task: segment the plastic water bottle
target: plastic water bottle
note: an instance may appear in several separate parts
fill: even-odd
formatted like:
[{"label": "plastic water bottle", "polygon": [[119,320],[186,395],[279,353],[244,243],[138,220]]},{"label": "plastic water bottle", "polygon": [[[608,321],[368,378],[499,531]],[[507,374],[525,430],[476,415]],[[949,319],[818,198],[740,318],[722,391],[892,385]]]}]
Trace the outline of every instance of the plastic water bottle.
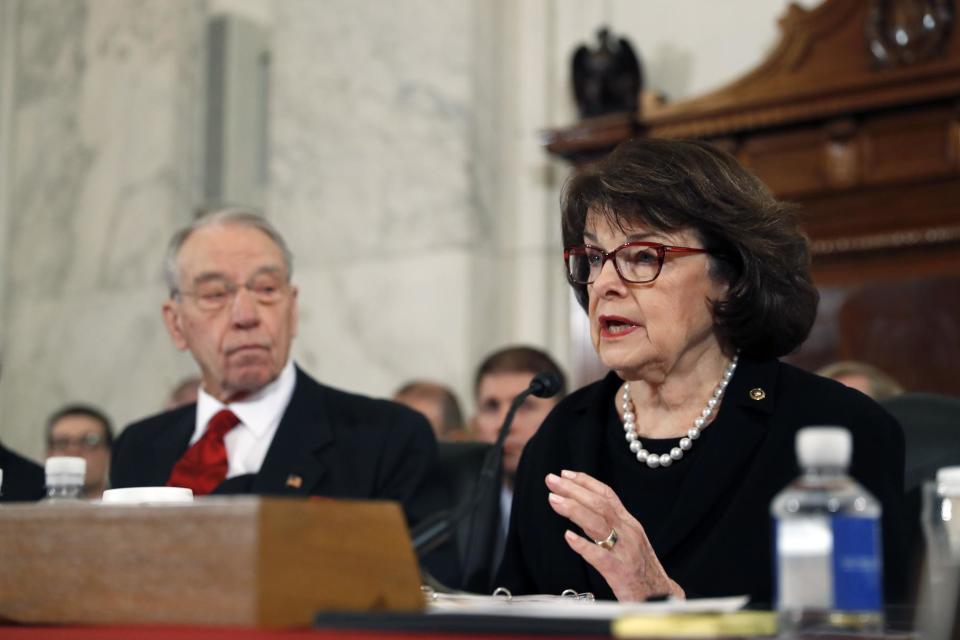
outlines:
[{"label": "plastic water bottle", "polygon": [[45,463],[45,471],[47,496],[45,502],[71,502],[80,500],[83,488],[86,469],[86,460],[80,457],[62,456],[55,456],[47,459]]},{"label": "plastic water bottle", "polygon": [[960,467],[947,467],[938,470],[935,481],[925,483],[923,487],[923,501],[922,522],[926,543],[926,558],[917,614],[916,626],[929,640],[945,640],[960,636],[960,622],[957,605],[960,588],[960,515]]},{"label": "plastic water bottle", "polygon": [[771,506],[774,530],[776,600],[781,631],[791,632],[830,629],[881,631],[883,626],[882,578],[881,507],[872,495],[846,474],[850,459],[852,446],[850,433],[841,427],[808,427],[797,432],[796,449],[803,474],[777,495]]}]

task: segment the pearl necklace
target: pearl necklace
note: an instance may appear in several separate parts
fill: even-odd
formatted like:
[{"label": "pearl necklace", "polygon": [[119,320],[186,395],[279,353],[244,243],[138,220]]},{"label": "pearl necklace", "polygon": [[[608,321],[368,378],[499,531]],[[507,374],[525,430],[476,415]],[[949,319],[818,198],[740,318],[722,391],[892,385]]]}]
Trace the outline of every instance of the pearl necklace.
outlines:
[{"label": "pearl necklace", "polygon": [[678,447],[673,447],[669,454],[656,455],[649,452],[643,447],[636,431],[636,417],[634,405],[629,393],[629,382],[625,382],[622,394],[623,424],[626,441],[639,462],[646,463],[649,468],[666,467],[683,458],[685,452],[691,449],[695,440],[699,438],[701,430],[713,412],[730,381],[737,366],[738,358],[738,352],[727,366],[721,379],[700,415],[694,422],[692,428],[688,430],[687,436],[680,439]]}]

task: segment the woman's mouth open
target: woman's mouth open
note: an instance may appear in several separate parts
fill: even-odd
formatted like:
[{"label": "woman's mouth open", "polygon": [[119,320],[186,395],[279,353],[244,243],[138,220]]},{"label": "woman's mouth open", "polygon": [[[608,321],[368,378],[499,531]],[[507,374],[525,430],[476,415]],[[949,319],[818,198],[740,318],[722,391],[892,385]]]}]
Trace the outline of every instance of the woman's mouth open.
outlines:
[{"label": "woman's mouth open", "polygon": [[598,318],[601,338],[617,338],[625,336],[631,333],[640,326],[624,317],[608,315],[603,315]]}]

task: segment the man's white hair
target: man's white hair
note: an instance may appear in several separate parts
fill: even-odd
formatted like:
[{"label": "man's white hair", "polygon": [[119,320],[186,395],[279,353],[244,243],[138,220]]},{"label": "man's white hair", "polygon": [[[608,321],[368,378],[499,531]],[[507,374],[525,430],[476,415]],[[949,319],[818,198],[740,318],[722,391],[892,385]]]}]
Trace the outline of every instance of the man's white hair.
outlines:
[{"label": "man's white hair", "polygon": [[263,232],[281,249],[288,280],[293,276],[293,260],[292,255],[284,239],[272,224],[264,218],[256,209],[233,206],[213,209],[199,217],[190,225],[176,232],[169,242],[164,263],[164,275],[171,297],[175,297],[179,290],[179,278],[177,260],[179,252],[189,236],[199,229],[216,225],[235,225],[249,227]]}]

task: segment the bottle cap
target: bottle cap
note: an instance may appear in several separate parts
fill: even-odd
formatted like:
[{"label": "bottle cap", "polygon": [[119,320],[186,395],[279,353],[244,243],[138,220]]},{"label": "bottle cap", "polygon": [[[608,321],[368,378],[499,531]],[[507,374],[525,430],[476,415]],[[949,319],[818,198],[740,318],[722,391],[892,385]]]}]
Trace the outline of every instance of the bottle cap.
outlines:
[{"label": "bottle cap", "polygon": [[108,489],[102,495],[102,504],[146,504],[169,503],[193,503],[193,492],[190,488],[170,487],[135,487]]},{"label": "bottle cap", "polygon": [[45,462],[46,486],[63,485],[72,485],[83,484],[86,468],[86,462],[85,458],[66,456],[56,456],[48,458]]},{"label": "bottle cap", "polygon": [[47,475],[54,474],[77,474],[81,475],[85,474],[86,468],[86,460],[80,457],[66,456],[55,456],[46,459],[45,466],[45,471]]},{"label": "bottle cap", "polygon": [[955,495],[960,494],[960,466],[938,468],[936,476],[936,483],[938,492],[944,495]]},{"label": "bottle cap", "polygon": [[849,431],[843,427],[831,426],[814,426],[801,429],[796,435],[796,450],[800,465],[805,468],[816,467],[837,467],[846,468],[849,464],[852,447],[852,439]]}]

